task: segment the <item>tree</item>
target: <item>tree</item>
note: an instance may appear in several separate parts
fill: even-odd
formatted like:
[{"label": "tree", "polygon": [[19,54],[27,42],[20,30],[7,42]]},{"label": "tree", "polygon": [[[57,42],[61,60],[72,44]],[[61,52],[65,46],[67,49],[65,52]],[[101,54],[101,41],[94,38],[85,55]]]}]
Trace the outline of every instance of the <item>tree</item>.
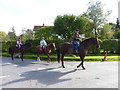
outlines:
[{"label": "tree", "polygon": [[57,16],[54,22],[54,29],[56,33],[57,34],[63,38],[64,39],[65,39],[69,36],[71,36],[71,35],[74,29],[75,31],[76,27],[75,24],[76,16],[72,15],[66,15],[66,14],[62,16],[61,15]]},{"label": "tree", "polygon": [[113,35],[114,33],[112,29],[112,25],[108,24],[104,24],[102,28],[100,30],[100,38],[103,39],[109,39],[113,38]]},{"label": "tree", "polygon": [[86,37],[90,37],[92,33],[91,34],[92,30],[92,23],[91,23],[89,18],[85,15],[83,14],[84,15],[77,16],[75,23],[76,23],[76,27],[80,30],[80,34],[85,34]]},{"label": "tree", "polygon": [[14,39],[16,40],[16,32],[14,26],[10,29],[12,29]]},{"label": "tree", "polygon": [[18,39],[17,38],[15,31],[14,25],[11,29],[12,31],[13,32],[8,32],[8,36],[12,42],[13,39],[14,40]]},{"label": "tree", "polygon": [[67,39],[67,37],[72,36],[74,31],[77,29],[79,29],[81,35],[83,32],[85,35],[86,31],[88,36],[90,35],[87,33],[91,31],[90,27],[91,29],[90,21],[88,17],[84,15],[77,16],[71,15],[66,15],[66,14],[62,16],[61,15],[57,16],[54,22],[54,29],[56,33],[57,34],[63,38],[63,39]]},{"label": "tree", "polygon": [[120,26],[118,18],[117,19],[116,25],[115,23],[108,23],[112,26],[112,30],[114,33],[114,35],[113,35],[115,39],[120,39],[120,27],[119,29]]},{"label": "tree", "polygon": [[4,42],[7,41],[7,35],[4,31],[0,31],[0,42]]},{"label": "tree", "polygon": [[97,35],[101,32],[99,32],[99,27],[101,27],[101,25],[107,21],[107,17],[111,14],[111,11],[107,11],[104,15],[102,3],[100,2],[94,2],[96,3],[92,2],[89,2],[89,6],[87,10],[86,14],[90,19],[93,24],[93,34],[94,32],[95,36],[99,36]]},{"label": "tree", "polygon": [[34,38],[33,35],[34,34],[32,30],[28,29],[25,31],[25,33],[27,40],[32,40]]},{"label": "tree", "polygon": [[117,39],[120,39],[120,30],[116,32],[115,33],[114,37]]},{"label": "tree", "polygon": [[45,26],[47,27],[43,27],[37,30],[35,34],[35,38],[40,39],[42,39],[43,36],[46,40],[53,39],[54,39],[55,35],[56,36],[53,30],[53,26]]},{"label": "tree", "polygon": [[16,34],[15,36],[14,32],[8,32],[8,36],[12,42],[12,40],[16,40]]},{"label": "tree", "polygon": [[22,40],[33,40],[34,38],[34,32],[32,30],[28,29],[24,30],[26,29],[22,30],[22,34],[20,36]]}]

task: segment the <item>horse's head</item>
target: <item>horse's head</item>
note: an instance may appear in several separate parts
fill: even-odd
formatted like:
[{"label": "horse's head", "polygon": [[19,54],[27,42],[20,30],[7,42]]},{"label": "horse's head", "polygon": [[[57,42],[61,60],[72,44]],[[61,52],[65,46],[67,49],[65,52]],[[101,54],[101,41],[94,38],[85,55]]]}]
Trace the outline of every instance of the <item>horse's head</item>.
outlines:
[{"label": "horse's head", "polygon": [[51,43],[50,45],[49,43],[50,48],[54,50],[56,50],[56,48],[55,43]]},{"label": "horse's head", "polygon": [[100,48],[100,46],[99,42],[97,38],[94,38],[93,42],[96,46],[96,48]]}]

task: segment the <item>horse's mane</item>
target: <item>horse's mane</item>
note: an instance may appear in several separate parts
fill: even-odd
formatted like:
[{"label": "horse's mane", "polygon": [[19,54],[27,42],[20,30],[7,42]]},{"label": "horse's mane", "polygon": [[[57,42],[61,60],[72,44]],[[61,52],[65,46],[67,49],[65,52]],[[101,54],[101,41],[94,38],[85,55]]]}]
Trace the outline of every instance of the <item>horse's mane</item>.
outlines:
[{"label": "horse's mane", "polygon": [[97,38],[89,38],[84,40],[80,43],[82,44],[88,42],[92,40],[95,40]]},{"label": "horse's mane", "polygon": [[53,46],[54,43],[50,43],[46,46],[49,47]]},{"label": "horse's mane", "polygon": [[50,46],[54,43],[50,43],[46,46]]}]

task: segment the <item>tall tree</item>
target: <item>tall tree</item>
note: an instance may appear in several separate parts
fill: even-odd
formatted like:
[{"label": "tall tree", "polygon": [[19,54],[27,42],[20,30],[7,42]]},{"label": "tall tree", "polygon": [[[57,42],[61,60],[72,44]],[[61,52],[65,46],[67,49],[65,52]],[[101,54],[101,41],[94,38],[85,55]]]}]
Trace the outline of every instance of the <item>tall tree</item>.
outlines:
[{"label": "tall tree", "polygon": [[75,23],[76,23],[76,27],[80,30],[80,34],[85,34],[86,37],[90,37],[92,33],[91,34],[92,30],[92,23],[91,23],[89,18],[85,15],[83,14],[84,15],[77,16]]},{"label": "tall tree", "polygon": [[105,23],[107,21],[107,17],[111,14],[112,11],[111,10],[106,12],[105,15],[103,11],[103,6],[101,2],[89,2],[89,4],[86,14],[90,19],[92,21],[93,25],[93,32],[95,35],[96,37],[100,32],[99,31],[99,27],[101,27],[101,24]]},{"label": "tall tree", "polygon": [[53,39],[55,35],[55,34],[53,30],[53,26],[47,26],[42,28],[41,28],[37,30],[35,34],[35,38],[40,39],[42,39],[43,36],[46,40]]},{"label": "tall tree", "polygon": [[27,40],[32,40],[34,38],[33,35],[34,34],[32,30],[28,29],[25,31],[25,34],[27,38]]},{"label": "tall tree", "polygon": [[33,40],[34,38],[34,32],[32,30],[28,29],[25,30],[24,28],[22,31],[22,34],[20,36],[22,40]]},{"label": "tall tree", "polygon": [[91,29],[90,30],[91,25],[90,27],[90,22],[89,18],[83,15],[78,16],[72,15],[66,15],[66,14],[62,16],[61,15],[57,16],[54,22],[54,29],[56,33],[56,34],[60,35],[63,39],[65,39],[70,36],[72,36],[74,31],[77,29],[79,29],[80,33],[80,34],[85,33],[87,32],[85,31],[90,31]]},{"label": "tall tree", "polygon": [[8,37],[9,37],[11,41],[16,40],[16,34],[15,36],[14,32],[8,32]]},{"label": "tall tree", "polygon": [[76,16],[72,15],[66,15],[66,14],[62,16],[61,15],[57,16],[54,22],[54,29],[56,33],[56,34],[60,35],[62,38],[66,39],[68,35],[69,37],[73,31],[73,30],[77,29],[76,28],[75,24]]},{"label": "tall tree", "polygon": [[11,41],[14,40],[18,39],[17,38],[14,26],[10,29],[13,31],[8,32],[8,37],[9,37]]},{"label": "tall tree", "polygon": [[17,39],[16,36],[16,32],[14,26],[11,28],[13,35],[14,39],[16,40]]},{"label": "tall tree", "polygon": [[101,30],[100,34],[100,38],[103,39],[109,39],[113,38],[113,35],[114,33],[112,29],[113,26],[109,24],[104,24],[102,28],[99,30]]},{"label": "tall tree", "polygon": [[0,31],[0,42],[4,42],[7,41],[7,35],[4,31]]}]

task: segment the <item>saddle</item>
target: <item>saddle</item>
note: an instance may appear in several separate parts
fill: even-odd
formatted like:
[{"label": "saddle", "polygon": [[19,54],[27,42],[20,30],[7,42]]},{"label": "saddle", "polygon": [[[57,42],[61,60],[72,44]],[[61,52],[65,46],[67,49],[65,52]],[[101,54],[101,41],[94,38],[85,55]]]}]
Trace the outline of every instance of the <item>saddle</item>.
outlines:
[{"label": "saddle", "polygon": [[76,46],[77,43],[79,47],[79,42],[75,41],[71,42],[69,45],[68,43],[69,47],[73,47]]},{"label": "saddle", "polygon": [[43,46],[39,48],[40,51],[44,51],[46,48],[46,46]]},{"label": "saddle", "polygon": [[16,48],[21,49],[22,45],[18,46],[20,45],[16,44]]},{"label": "saddle", "polygon": [[74,49],[74,53],[78,53],[79,43],[78,41],[74,41],[70,43],[69,46],[69,47],[73,47]]}]

